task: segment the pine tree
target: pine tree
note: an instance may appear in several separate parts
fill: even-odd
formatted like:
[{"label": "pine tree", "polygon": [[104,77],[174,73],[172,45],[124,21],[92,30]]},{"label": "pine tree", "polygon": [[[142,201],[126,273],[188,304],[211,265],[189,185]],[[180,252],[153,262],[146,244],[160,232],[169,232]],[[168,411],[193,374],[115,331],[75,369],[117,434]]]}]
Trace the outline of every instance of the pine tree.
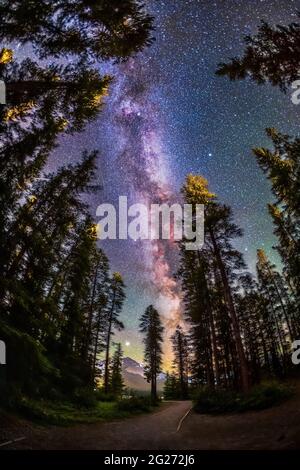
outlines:
[{"label": "pine tree", "polygon": [[[38,116],[25,126],[23,122],[19,120],[3,124],[0,130],[1,141],[0,152],[0,230],[1,246],[3,250],[10,241],[12,235],[11,228],[11,222],[16,217],[25,197],[26,199],[31,191],[31,187],[42,174],[42,170],[50,153],[55,147],[59,133],[63,130],[61,119],[56,121],[51,118],[51,108],[49,108],[47,113],[45,109],[41,109],[41,113]],[[5,250],[1,252],[1,265],[5,264],[4,254]]]},{"label": "pine tree", "polygon": [[293,140],[288,136],[281,134],[274,129],[267,129],[267,134],[272,140],[274,147],[273,152],[265,148],[258,148],[254,149],[254,153],[260,166],[270,181],[272,186],[272,191],[275,197],[275,203],[269,205],[269,211],[273,219],[275,226],[275,233],[279,239],[279,244],[277,249],[281,256],[285,267],[285,274],[292,291],[296,295],[299,306],[300,298],[300,239],[299,235],[300,217],[300,160],[299,156],[300,152],[300,139]]},{"label": "pine tree", "polygon": [[[96,248],[96,227],[87,213],[86,208],[81,199],[82,194],[93,175],[95,165],[96,153],[84,156],[83,160],[77,165],[63,168],[54,174],[34,183],[27,193],[27,198],[14,214],[9,226],[10,237],[3,248],[5,261],[1,285],[4,295],[1,300],[1,314],[10,329],[26,334],[32,344],[38,344],[43,350],[44,360],[50,360],[61,373],[61,386],[68,390],[73,390],[80,384],[93,384],[96,372],[95,357],[104,347],[104,331],[106,334],[106,308],[110,286],[108,279],[108,261],[104,254]],[[32,371],[29,381],[37,375]]]},{"label": "pine tree", "polygon": [[109,387],[111,392],[116,398],[120,398],[122,394],[124,388],[124,384],[122,375],[123,353],[121,343],[118,343],[117,345],[111,361],[110,383]]},{"label": "pine tree", "polygon": [[161,372],[162,358],[162,345],[164,329],[161,322],[158,311],[151,305],[150,305],[140,319],[140,332],[144,334],[145,336],[143,341],[145,346],[144,357],[145,366],[144,369],[145,377],[150,384],[151,382],[151,399],[154,404],[157,400],[157,375]]},{"label": "pine tree", "polygon": [[89,281],[89,295],[85,303],[84,308],[86,319],[86,326],[85,339],[83,343],[82,353],[82,357],[86,360],[93,357],[93,367],[94,369],[95,353],[99,355],[99,350],[103,349],[103,338],[100,337],[100,330],[105,331],[105,321],[104,317],[105,313],[105,308],[107,304],[107,297],[109,289],[109,262],[104,252],[95,246],[92,255],[92,266]]},{"label": "pine tree", "polygon": [[[58,334],[59,342],[55,341],[52,347],[48,344],[48,349],[57,351],[56,356],[60,362],[63,372],[64,386],[72,390],[81,383],[92,388],[97,378],[96,361],[94,354],[98,354],[104,347],[103,341],[106,324],[103,310],[106,304],[106,297],[105,292],[107,285],[100,286],[100,282],[107,277],[107,260],[103,253],[96,248],[97,229],[90,216],[86,216],[77,228],[77,240],[71,247],[68,260],[63,269],[63,284],[58,296],[54,289],[52,298],[56,299],[58,305],[60,317],[64,321],[60,321]],[[96,288],[94,288],[95,268],[95,263],[98,263]]]},{"label": "pine tree", "polygon": [[145,13],[143,5],[139,0],[86,0],[79,0],[75,2],[71,0],[2,0],[0,7],[1,28],[0,39],[11,42],[16,40],[23,45],[30,42],[34,47],[36,52],[43,58],[48,56],[63,57],[70,55],[100,59],[125,59],[134,53],[138,52],[152,42],[150,36],[152,28],[153,18]]},{"label": "pine tree", "polygon": [[94,236],[92,231],[93,225],[91,220],[88,216],[82,225],[80,232],[80,242],[72,254],[72,259],[65,282],[66,287],[63,299],[63,312],[65,319],[65,324],[61,341],[63,350],[68,354],[74,351],[79,354],[82,348],[82,342],[84,342],[84,331],[82,331],[83,319],[83,303],[89,292],[89,279],[92,263],[91,255],[93,250]]},{"label": "pine tree", "polygon": [[299,78],[300,40],[300,27],[299,23],[293,23],[287,26],[279,25],[272,27],[263,21],[256,35],[245,37],[246,49],[243,58],[234,58],[228,63],[221,63],[216,73],[221,76],[227,75],[231,80],[244,79],[248,77],[259,84],[269,82],[274,86],[278,86],[285,92],[291,83]]},{"label": "pine tree", "polygon": [[108,295],[106,289],[105,292],[99,296],[97,303],[97,309],[96,313],[94,317],[93,336],[94,337],[93,342],[92,367],[92,376],[96,382],[101,376],[102,372],[101,367],[97,368],[97,359],[102,352],[105,351],[105,343],[107,327],[107,313]]},{"label": "pine tree", "polygon": [[[213,258],[213,262],[210,262],[210,277],[221,292],[223,300],[223,309],[230,319],[231,326],[226,326],[232,329],[235,354],[238,362],[233,366],[239,370],[239,377],[240,387],[246,392],[249,388],[250,376],[242,340],[238,317],[233,297],[236,272],[245,267],[241,254],[232,247],[232,239],[242,236],[241,230],[233,223],[231,209],[218,203],[214,194],[210,193],[207,181],[201,176],[188,175],[182,190],[183,195],[186,202],[194,205],[199,204],[205,204],[205,224],[207,249]],[[207,366],[207,383],[214,385],[215,381],[213,377],[213,364],[218,364],[216,348],[211,346],[210,337],[215,322],[212,314],[210,301],[206,293],[205,310],[200,307],[202,312],[206,312],[200,324],[205,325],[207,350],[206,356],[209,362]],[[204,297],[206,291],[207,281],[203,275],[203,268],[209,266],[199,252],[198,258],[200,266],[201,284],[204,288]],[[203,287],[197,295],[198,299],[196,303],[203,303],[202,296]],[[195,326],[197,331],[199,327],[199,319]],[[231,345],[231,338],[228,337],[228,346]]]},{"label": "pine tree", "polygon": [[171,374],[167,371],[166,375],[163,392],[164,400],[175,400],[179,398],[178,383],[178,381],[175,375],[176,374]]},{"label": "pine tree", "polygon": [[98,71],[92,68],[83,61],[76,64],[69,64],[64,66],[53,63],[44,68],[30,59],[26,59],[20,63],[12,61],[4,69],[2,77],[6,84],[7,102],[3,118],[7,122],[27,117],[32,119],[45,108],[54,121],[64,122],[64,130],[69,132],[82,130],[86,122],[95,118],[101,109],[104,98],[107,94],[109,85],[112,77],[106,76],[101,76]]},{"label": "pine tree", "polygon": [[287,298],[284,294],[284,283],[282,278],[279,273],[275,271],[275,266],[270,263],[263,250],[259,249],[258,254],[257,271],[260,290],[266,300],[266,308],[271,322],[273,342],[277,351],[277,355],[282,362],[283,370],[288,359],[288,355],[290,351],[294,333],[293,328],[293,322],[290,316],[289,306],[286,302]]},{"label": "pine tree", "polygon": [[20,269],[24,271],[29,256],[36,263],[35,259],[40,259],[39,253],[40,249],[39,244],[49,247],[49,243],[55,243],[57,236],[62,244],[65,231],[71,228],[77,217],[84,207],[80,198],[82,192],[94,174],[96,155],[93,151],[90,155],[85,154],[81,163],[77,165],[63,168],[56,174],[35,183],[27,197],[27,201],[19,209],[8,228],[10,235],[6,243],[3,270],[3,281],[15,275]]},{"label": "pine tree", "polygon": [[261,287],[248,272],[239,277],[240,290],[235,294],[241,328],[243,335],[246,353],[248,361],[251,366],[251,374],[253,383],[259,383],[264,372],[270,375],[280,375],[280,360],[277,353],[276,346],[276,336],[274,336],[274,323],[268,308],[268,302]]},{"label": "pine tree", "polygon": [[[86,208],[81,200],[81,193],[92,177],[95,166],[96,153],[85,156],[82,162],[72,167],[63,168],[57,173],[33,185],[28,200],[20,208],[16,219],[11,222],[10,246],[6,246],[7,251],[1,286],[5,293],[2,302],[2,312],[10,325],[29,335],[45,347],[48,357],[51,357],[59,369],[64,368],[64,383],[73,388],[72,382],[81,379],[92,384],[95,373],[92,357],[92,344],[99,351],[105,325],[100,319],[105,301],[105,291],[109,286],[101,283],[107,275],[107,258],[96,250],[96,227],[86,212]],[[92,280],[96,255],[102,259],[98,267],[96,292],[93,292]],[[91,346],[84,355],[87,340]],[[91,328],[89,323],[91,310],[93,315]],[[67,376],[74,372],[73,379]]]},{"label": "pine tree", "polygon": [[176,329],[174,334],[171,338],[173,347],[174,359],[174,366],[176,370],[179,383],[179,393],[182,400],[187,399],[188,395],[188,380],[189,358],[189,354],[188,337],[179,325]]},{"label": "pine tree", "polygon": [[[217,351],[215,325],[213,319],[214,315],[210,289],[208,289],[208,268],[203,249],[201,253],[193,251],[186,251],[183,244],[181,247],[181,259],[180,268],[178,272],[178,278],[181,282],[185,303],[185,312],[187,319],[191,326],[191,339],[194,353],[193,366],[192,368],[194,381],[198,381],[213,386],[215,380],[213,366],[213,361],[216,365],[216,376],[218,373],[218,362],[216,358]],[[213,337],[213,343],[210,341]]]},{"label": "pine tree", "polygon": [[111,338],[114,333],[114,329],[121,331],[124,327],[123,323],[119,320],[119,314],[122,308],[125,298],[124,287],[124,283],[121,274],[117,272],[113,274],[111,279],[108,294],[107,326],[106,336],[105,343],[105,362],[104,383],[104,387],[105,393],[109,393],[110,370],[109,372]]}]

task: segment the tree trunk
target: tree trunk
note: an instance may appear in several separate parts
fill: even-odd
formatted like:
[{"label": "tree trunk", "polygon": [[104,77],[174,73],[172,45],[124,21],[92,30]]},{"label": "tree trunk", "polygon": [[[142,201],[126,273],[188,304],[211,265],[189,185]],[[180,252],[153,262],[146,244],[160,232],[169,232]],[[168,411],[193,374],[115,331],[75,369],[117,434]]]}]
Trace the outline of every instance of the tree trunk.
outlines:
[{"label": "tree trunk", "polygon": [[106,394],[108,393],[109,389],[109,362],[110,342],[112,326],[112,321],[114,308],[115,300],[115,291],[113,295],[112,305],[109,318],[108,332],[107,337],[106,347],[105,366],[104,386],[104,390]]},{"label": "tree trunk", "polygon": [[98,314],[98,319],[96,333],[94,349],[93,360],[92,369],[93,373],[93,377],[95,380],[96,368],[97,354],[99,337],[101,321],[101,311],[99,311]]},{"label": "tree trunk", "polygon": [[204,269],[202,268],[202,264],[199,252],[198,253],[198,258],[201,270],[202,270],[204,284],[205,293],[207,301],[207,308],[209,319],[212,343],[212,349],[215,377],[216,385],[220,384],[220,375],[218,359],[217,344],[215,329],[213,314],[211,299],[206,277]]},{"label": "tree trunk", "polygon": [[232,324],[236,348],[239,360],[240,366],[241,382],[241,386],[244,393],[248,392],[250,386],[249,377],[249,373],[248,366],[242,342],[241,337],[240,330],[236,313],[228,280],[227,275],[215,237],[212,228],[209,231],[214,251],[216,258],[222,281],[224,289],[225,299],[228,306],[229,311]]},{"label": "tree trunk", "polygon": [[89,309],[88,324],[87,329],[86,338],[84,346],[83,357],[85,359],[87,359],[90,339],[92,330],[93,310],[96,291],[97,279],[98,272],[100,261],[98,259],[96,267],[93,282],[92,294]]},{"label": "tree trunk", "polygon": [[183,399],[187,398],[186,397],[186,392],[184,368],[184,363],[182,345],[181,340],[180,338],[179,351],[179,365],[180,379],[181,397]]},{"label": "tree trunk", "polygon": [[157,390],[156,371],[157,367],[156,360],[156,350],[154,350],[154,354],[152,367],[151,382],[151,398],[152,404],[155,404],[157,400]]}]

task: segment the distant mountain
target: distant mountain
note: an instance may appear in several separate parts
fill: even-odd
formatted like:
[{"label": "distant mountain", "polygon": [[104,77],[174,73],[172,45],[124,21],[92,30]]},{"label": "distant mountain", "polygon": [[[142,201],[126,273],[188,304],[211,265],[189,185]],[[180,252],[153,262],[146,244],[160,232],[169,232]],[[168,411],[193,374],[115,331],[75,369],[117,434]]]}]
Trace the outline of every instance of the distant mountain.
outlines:
[{"label": "distant mountain", "polygon": [[[137,390],[142,391],[146,391],[150,390],[150,384],[145,380],[144,376],[144,372],[143,365],[132,359],[126,356],[123,360],[123,367],[122,369],[124,382],[126,387]],[[165,377],[164,373],[159,375],[157,383],[158,390],[162,390],[164,383]]]}]

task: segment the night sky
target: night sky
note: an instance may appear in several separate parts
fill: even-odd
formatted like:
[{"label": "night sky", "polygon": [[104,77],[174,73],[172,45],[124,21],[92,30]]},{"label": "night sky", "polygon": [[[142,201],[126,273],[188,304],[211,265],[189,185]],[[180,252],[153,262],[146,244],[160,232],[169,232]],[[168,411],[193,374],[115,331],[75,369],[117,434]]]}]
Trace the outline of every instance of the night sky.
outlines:
[{"label": "night sky", "polygon": [[[265,127],[275,127],[285,133],[298,134],[300,111],[292,104],[290,94],[285,95],[268,85],[260,86],[250,81],[232,82],[225,78],[216,77],[214,73],[219,63],[243,52],[243,36],[256,32],[261,19],[274,23],[286,24],[296,20],[296,11],[300,9],[300,0],[253,0],[249,1],[227,0],[212,1],[194,0],[153,1],[146,1],[148,10],[156,17],[155,44],[142,54],[122,65],[99,65],[103,71],[114,73],[115,79],[104,110],[97,121],[89,125],[84,133],[74,136],[66,136],[61,139],[61,145],[51,158],[49,168],[53,170],[63,163],[78,161],[82,149],[99,149],[99,182],[103,177],[104,189],[90,196],[89,202],[94,215],[97,206],[104,202],[117,203],[119,195],[127,195],[131,202],[171,202],[178,199],[179,190],[187,173],[191,172],[203,175],[208,179],[212,190],[217,193],[221,201],[232,206],[236,222],[246,231],[243,239],[239,240],[237,246],[244,254],[250,270],[254,273],[257,248],[264,247],[273,262],[280,263],[272,247],[275,243],[271,221],[265,205],[272,200],[270,189],[251,152],[251,147],[269,145],[264,132]],[[172,276],[176,268],[176,248],[169,242],[130,241],[107,241],[101,244],[111,261],[111,270],[122,272],[126,286],[127,299],[121,316],[127,329],[115,338],[121,338],[126,356],[142,361],[142,345],[138,330],[138,319],[149,304],[153,304],[159,309],[169,335],[182,317],[179,289]],[[168,344],[166,365],[170,356]]]}]

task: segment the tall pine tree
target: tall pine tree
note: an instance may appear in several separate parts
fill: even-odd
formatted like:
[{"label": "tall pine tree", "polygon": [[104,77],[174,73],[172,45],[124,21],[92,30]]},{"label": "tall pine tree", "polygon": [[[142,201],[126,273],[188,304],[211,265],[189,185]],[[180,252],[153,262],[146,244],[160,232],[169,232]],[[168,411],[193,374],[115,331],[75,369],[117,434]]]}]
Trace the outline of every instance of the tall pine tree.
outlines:
[{"label": "tall pine tree", "polygon": [[151,305],[150,305],[140,319],[140,332],[145,335],[143,341],[145,346],[144,355],[144,360],[145,364],[144,369],[145,377],[151,385],[151,399],[154,404],[157,400],[157,375],[161,372],[162,360],[162,346],[164,329],[161,322],[158,311]]}]

